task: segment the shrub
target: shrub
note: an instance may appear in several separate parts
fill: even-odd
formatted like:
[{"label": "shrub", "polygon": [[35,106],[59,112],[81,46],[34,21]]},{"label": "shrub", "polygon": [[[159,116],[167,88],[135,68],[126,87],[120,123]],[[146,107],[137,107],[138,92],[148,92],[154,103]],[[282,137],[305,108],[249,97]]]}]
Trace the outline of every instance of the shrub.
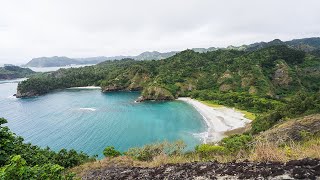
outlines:
[{"label": "shrub", "polygon": [[62,175],[62,173],[64,169],[63,167],[56,164],[45,164],[41,166],[36,165],[32,167],[28,166],[27,167],[27,162],[19,155],[17,155],[12,157],[9,164],[0,168],[0,179],[4,180],[19,179],[68,179],[72,179],[73,178],[73,174]]},{"label": "shrub", "polygon": [[143,161],[149,161],[153,159],[155,157],[159,155],[167,155],[169,156],[182,154],[183,149],[186,147],[185,143],[182,141],[178,141],[171,143],[164,141],[166,142],[150,144],[144,146],[140,148],[136,147],[134,148],[130,148],[125,154],[135,159]]},{"label": "shrub", "polygon": [[222,155],[226,153],[227,151],[225,147],[216,145],[204,144],[200,144],[202,145],[197,145],[195,148],[196,153],[200,153],[199,154],[202,158],[205,157],[203,158],[209,157],[213,155]]},{"label": "shrub", "polygon": [[226,148],[226,150],[232,153],[239,151],[241,149],[246,150],[250,147],[250,143],[253,139],[254,138],[250,135],[249,135],[241,134],[243,135],[236,134],[229,137],[223,138],[220,143],[220,145]]},{"label": "shrub", "polygon": [[121,155],[121,152],[117,151],[113,146],[109,146],[104,149],[103,153],[105,157],[117,157]]}]

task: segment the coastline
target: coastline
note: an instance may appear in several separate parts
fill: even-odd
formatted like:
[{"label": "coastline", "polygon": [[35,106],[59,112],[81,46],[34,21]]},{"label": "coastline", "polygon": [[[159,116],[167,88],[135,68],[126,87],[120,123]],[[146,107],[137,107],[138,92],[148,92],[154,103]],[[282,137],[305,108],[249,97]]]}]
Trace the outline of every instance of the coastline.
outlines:
[{"label": "coastline", "polygon": [[101,87],[97,86],[85,86],[81,87],[76,87],[66,88],[70,90],[75,89],[101,89]]},{"label": "coastline", "polygon": [[219,141],[220,140],[224,137],[226,132],[240,128],[244,127],[252,121],[244,117],[244,114],[232,108],[222,107],[211,107],[197,100],[185,97],[180,97],[182,98],[178,98],[178,100],[185,102],[193,106],[202,116],[207,126],[207,131],[198,135],[203,138],[204,143],[215,142]]}]

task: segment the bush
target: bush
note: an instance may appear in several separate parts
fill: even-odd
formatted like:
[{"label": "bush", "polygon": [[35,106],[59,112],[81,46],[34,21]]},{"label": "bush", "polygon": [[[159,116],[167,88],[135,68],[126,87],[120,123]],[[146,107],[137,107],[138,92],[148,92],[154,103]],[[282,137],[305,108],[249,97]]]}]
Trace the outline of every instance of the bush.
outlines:
[{"label": "bush", "polygon": [[241,134],[243,135],[236,134],[229,137],[223,138],[220,143],[220,145],[226,148],[226,150],[232,153],[239,151],[241,149],[246,150],[250,147],[250,143],[253,139],[254,138],[250,135],[249,135]]},{"label": "bush", "polygon": [[36,165],[32,167],[28,166],[26,162],[20,155],[17,155],[12,157],[10,162],[9,164],[5,166],[0,168],[0,179],[4,180],[19,179],[68,179],[72,179],[73,178],[73,174],[62,175],[62,173],[64,169],[63,167],[56,164],[45,164],[41,166]]},{"label": "bush", "polygon": [[117,157],[121,155],[121,152],[117,151],[113,146],[109,146],[104,149],[103,153],[105,157]]},{"label": "bush", "polygon": [[200,157],[204,158],[209,157],[215,155],[222,155],[226,153],[227,151],[225,147],[216,145],[204,144],[200,144],[202,145],[197,145],[195,148],[196,154],[197,152],[200,156]]},{"label": "bush", "polygon": [[153,159],[155,157],[164,154],[169,156],[182,154],[183,149],[186,147],[185,143],[182,141],[178,141],[171,143],[164,141],[166,142],[150,144],[144,146],[140,148],[136,147],[134,148],[130,148],[125,154],[135,159],[143,161],[149,161]]}]

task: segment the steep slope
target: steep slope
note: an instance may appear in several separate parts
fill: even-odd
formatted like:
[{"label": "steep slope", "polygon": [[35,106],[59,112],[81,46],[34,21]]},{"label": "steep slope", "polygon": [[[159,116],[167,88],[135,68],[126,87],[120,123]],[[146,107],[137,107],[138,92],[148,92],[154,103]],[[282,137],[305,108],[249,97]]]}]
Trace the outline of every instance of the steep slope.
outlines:
[{"label": "steep slope", "polygon": [[320,114],[314,114],[308,116],[296,118],[297,119],[291,119],[287,121],[282,122],[278,124],[272,128],[264,132],[259,135],[259,139],[261,138],[266,140],[270,142],[274,142],[278,144],[279,144],[292,141],[300,141],[305,140],[314,136],[320,136]]}]

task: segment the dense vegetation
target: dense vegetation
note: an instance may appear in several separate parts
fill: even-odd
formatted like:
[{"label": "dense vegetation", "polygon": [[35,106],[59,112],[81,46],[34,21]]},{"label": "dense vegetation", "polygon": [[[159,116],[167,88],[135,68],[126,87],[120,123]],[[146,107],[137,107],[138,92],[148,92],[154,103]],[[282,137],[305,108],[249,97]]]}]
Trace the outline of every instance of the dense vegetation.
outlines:
[{"label": "dense vegetation", "polygon": [[293,94],[297,91],[303,89],[309,92],[315,92],[319,91],[320,83],[320,77],[319,68],[320,62],[319,57],[307,54],[302,51],[292,49],[285,46],[272,46],[266,48],[251,52],[231,50],[220,50],[204,53],[198,53],[191,50],[187,50],[165,60],[153,61],[136,61],[129,59],[118,61],[105,62],[95,66],[86,67],[74,69],[62,69],[55,72],[43,74],[42,76],[31,78],[27,81],[23,82],[19,85],[18,89],[22,96],[28,96],[44,94],[56,89],[61,89],[76,86],[81,86],[94,85],[101,86],[105,91],[118,90],[144,90],[143,95],[151,97],[158,92],[163,92],[165,96],[170,98],[180,96],[189,96],[196,91],[201,92],[224,93],[233,92],[242,93],[243,96],[247,95],[256,96],[268,99],[281,99]]},{"label": "dense vegetation", "polygon": [[[62,178],[62,173],[65,168],[69,168],[91,161],[95,160],[95,158],[89,156],[82,152],[77,152],[74,150],[69,150],[63,149],[58,152],[53,151],[48,148],[42,148],[33,145],[29,143],[24,143],[22,137],[17,136],[11,132],[9,128],[2,125],[7,123],[6,119],[0,118],[0,179],[57,179]],[[71,174],[66,174],[66,178],[71,177]]]},{"label": "dense vegetation", "polygon": [[32,74],[35,74],[35,72],[28,68],[22,68],[17,66],[9,65],[8,66],[2,67],[0,67],[0,80],[3,79],[8,79],[23,78],[28,76]]}]

